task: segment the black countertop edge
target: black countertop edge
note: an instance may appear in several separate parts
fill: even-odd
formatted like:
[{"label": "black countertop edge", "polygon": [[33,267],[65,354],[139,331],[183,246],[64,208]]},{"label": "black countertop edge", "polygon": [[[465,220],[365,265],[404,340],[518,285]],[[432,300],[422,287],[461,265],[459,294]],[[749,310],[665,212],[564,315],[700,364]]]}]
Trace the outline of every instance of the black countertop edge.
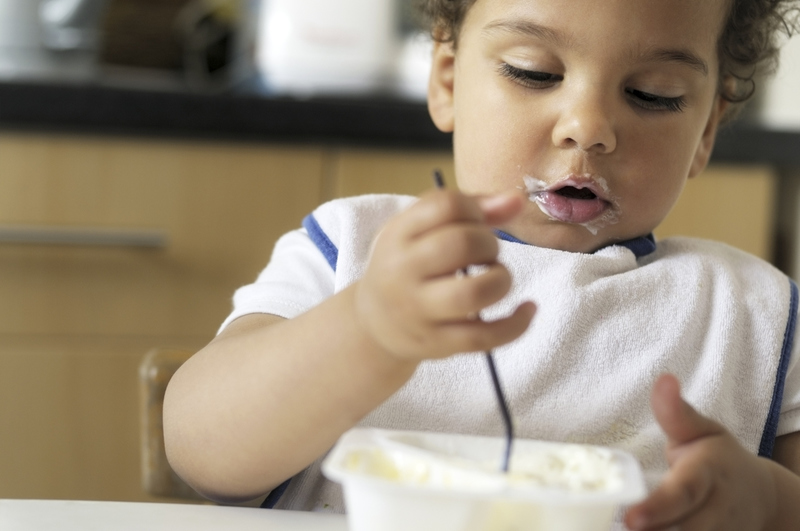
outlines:
[{"label": "black countertop edge", "polygon": [[742,122],[725,126],[719,131],[712,156],[712,161],[724,163],[765,164],[781,167],[800,167],[800,132],[771,130],[755,125]]},{"label": "black countertop edge", "polygon": [[423,103],[389,97],[296,99],[287,97],[275,98],[249,94],[227,94],[221,95],[129,89],[86,84],[0,83],[0,128],[11,129],[61,131],[187,138],[197,138],[296,143],[312,143],[441,149],[451,148],[451,136],[436,130]]},{"label": "black countertop edge", "polygon": [[[28,82],[0,82],[0,128],[5,129],[197,139],[206,139],[303,144],[325,144],[372,147],[411,148],[438,150],[451,148],[452,137],[437,130],[431,121],[424,103],[385,96],[358,98],[320,98],[302,99],[244,94],[211,95],[179,91],[155,91],[112,87],[95,84],[64,84]],[[771,131],[742,121],[725,127],[719,132],[712,158],[713,162],[800,166],[800,132]]]}]

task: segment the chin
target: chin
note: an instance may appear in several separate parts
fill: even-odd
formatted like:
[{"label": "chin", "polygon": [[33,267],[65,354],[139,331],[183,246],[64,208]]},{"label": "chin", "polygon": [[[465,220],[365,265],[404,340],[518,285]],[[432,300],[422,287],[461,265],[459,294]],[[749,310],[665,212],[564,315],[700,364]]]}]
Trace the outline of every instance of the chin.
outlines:
[{"label": "chin", "polygon": [[602,229],[595,235],[583,226],[559,224],[559,226],[546,226],[517,231],[510,227],[500,229],[523,241],[535,246],[568,252],[591,253],[620,239],[612,236],[604,235]]}]

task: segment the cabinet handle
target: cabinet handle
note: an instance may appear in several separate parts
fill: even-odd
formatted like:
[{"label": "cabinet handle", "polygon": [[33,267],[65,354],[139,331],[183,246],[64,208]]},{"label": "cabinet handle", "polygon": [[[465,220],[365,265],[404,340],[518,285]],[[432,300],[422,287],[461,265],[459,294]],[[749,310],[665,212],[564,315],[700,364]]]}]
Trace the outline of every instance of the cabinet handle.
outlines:
[{"label": "cabinet handle", "polygon": [[0,244],[60,245],[71,246],[97,246],[151,248],[164,248],[167,244],[167,231],[155,229],[120,229],[85,227],[69,227],[18,225],[0,225]]}]

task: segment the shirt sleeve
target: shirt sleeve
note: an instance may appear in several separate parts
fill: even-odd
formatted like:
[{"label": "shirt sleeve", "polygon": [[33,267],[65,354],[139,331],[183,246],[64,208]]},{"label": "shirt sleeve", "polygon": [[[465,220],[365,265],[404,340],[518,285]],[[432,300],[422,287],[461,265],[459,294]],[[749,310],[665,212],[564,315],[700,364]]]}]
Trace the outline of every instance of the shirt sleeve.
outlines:
[{"label": "shirt sleeve", "polygon": [[270,261],[254,283],[239,288],[235,293],[233,299],[233,310],[220,327],[218,334],[234,320],[244,315],[256,313],[272,314],[289,319],[297,316],[317,305],[334,293],[335,273],[323,255],[310,238],[306,229],[299,229],[283,235],[275,245]]},{"label": "shirt sleeve", "polygon": [[796,332],[785,379],[783,393],[780,415],[776,435],[779,436],[800,431],[800,338]]}]

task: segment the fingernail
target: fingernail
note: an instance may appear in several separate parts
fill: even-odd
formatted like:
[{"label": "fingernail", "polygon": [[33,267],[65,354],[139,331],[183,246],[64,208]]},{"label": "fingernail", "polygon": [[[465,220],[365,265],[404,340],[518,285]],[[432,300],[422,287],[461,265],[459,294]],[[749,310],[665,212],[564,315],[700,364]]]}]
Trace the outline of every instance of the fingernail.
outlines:
[{"label": "fingernail", "polygon": [[480,199],[479,203],[482,209],[486,210],[490,210],[498,208],[504,206],[508,201],[514,197],[514,196],[506,194],[494,195],[496,196],[485,197]]}]

